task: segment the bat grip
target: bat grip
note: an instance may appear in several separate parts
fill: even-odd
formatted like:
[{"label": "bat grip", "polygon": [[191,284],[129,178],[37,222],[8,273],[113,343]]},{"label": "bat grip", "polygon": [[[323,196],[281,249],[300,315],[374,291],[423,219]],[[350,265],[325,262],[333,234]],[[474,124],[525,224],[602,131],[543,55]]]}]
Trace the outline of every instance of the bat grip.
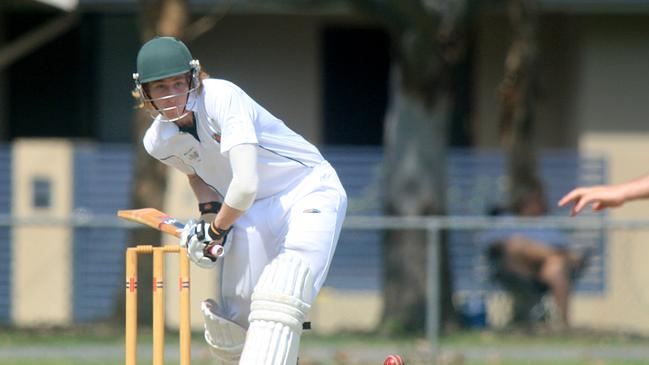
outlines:
[{"label": "bat grip", "polygon": [[219,244],[215,243],[210,243],[205,247],[204,251],[204,255],[214,261],[218,258],[222,256],[223,256],[224,252],[225,251],[223,246]]}]

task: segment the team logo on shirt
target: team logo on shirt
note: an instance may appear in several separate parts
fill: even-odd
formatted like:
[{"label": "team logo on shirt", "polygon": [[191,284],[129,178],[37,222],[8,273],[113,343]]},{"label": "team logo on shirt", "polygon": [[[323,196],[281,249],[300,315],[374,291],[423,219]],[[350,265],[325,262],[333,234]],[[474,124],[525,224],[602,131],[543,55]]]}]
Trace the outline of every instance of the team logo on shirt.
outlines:
[{"label": "team logo on shirt", "polygon": [[195,162],[200,162],[201,160],[199,153],[193,147],[183,154],[188,160]]},{"label": "team logo on shirt", "polygon": [[213,133],[212,136],[212,137],[216,142],[221,143],[221,135],[217,133]]}]

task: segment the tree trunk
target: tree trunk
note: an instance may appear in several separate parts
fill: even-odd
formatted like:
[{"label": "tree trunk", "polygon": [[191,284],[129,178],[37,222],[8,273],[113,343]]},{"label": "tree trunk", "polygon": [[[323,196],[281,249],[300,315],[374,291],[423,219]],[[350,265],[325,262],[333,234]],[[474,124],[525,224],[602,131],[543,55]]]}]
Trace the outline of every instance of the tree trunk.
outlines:
[{"label": "tree trunk", "polygon": [[[385,185],[386,199],[385,212],[390,215],[403,216],[438,215],[444,213],[444,196],[443,192],[446,149],[446,126],[449,118],[450,104],[449,98],[445,96],[440,98],[433,109],[427,108],[420,99],[403,91],[398,85],[392,88],[392,101],[386,119],[384,168],[386,173]],[[391,334],[406,333],[419,333],[423,332],[426,316],[426,232],[411,230],[390,231],[385,235],[384,250],[384,296],[383,331]],[[453,312],[450,306],[450,284],[447,264],[441,269],[442,275],[443,318],[449,318],[448,314]],[[448,260],[442,260],[434,265],[446,264]],[[441,257],[446,257],[444,247]]]},{"label": "tree trunk", "polygon": [[505,75],[500,87],[500,97],[502,105],[501,132],[501,142],[508,158],[510,196],[512,200],[531,185],[539,182],[536,154],[533,138],[534,107],[536,99],[537,53],[536,31],[537,27],[537,8],[534,0],[510,0],[508,10],[509,17],[512,27],[513,40],[506,57],[505,66]]},{"label": "tree trunk", "polygon": [[[388,215],[414,216],[444,213],[443,187],[447,139],[447,128],[454,101],[451,80],[455,64],[465,56],[465,44],[462,33],[471,3],[463,0],[347,0],[361,15],[373,18],[383,24],[390,34],[393,50],[392,83],[390,92],[390,102],[385,120],[384,163],[384,189],[386,196],[384,211]],[[384,247],[384,309],[381,326],[384,333],[422,332],[425,324],[426,238],[424,232],[404,230],[386,233]],[[441,276],[442,314],[444,319],[455,319],[451,301],[451,289],[446,246],[441,246]],[[277,1],[284,4],[315,5],[331,4],[331,1],[315,0],[306,3],[294,0]]]},{"label": "tree trunk", "polygon": [[[400,34],[391,72],[390,103],[385,117],[384,168],[385,213],[389,215],[404,216],[443,215],[445,211],[445,166],[448,137],[447,131],[451,116],[454,99],[450,88],[453,68],[457,60],[457,44],[447,48],[445,42],[434,43],[424,34],[406,31]],[[391,334],[424,332],[426,320],[426,233],[421,231],[401,230],[386,233],[384,245],[384,310],[382,318],[382,331]],[[452,287],[446,245],[442,244],[439,262],[433,264],[439,268],[441,280],[441,301],[442,323],[456,322],[457,318],[451,302]]]},{"label": "tree trunk", "polygon": [[[148,112],[139,109],[135,117],[134,130],[136,154],[135,163],[135,186],[133,192],[132,202],[135,207],[155,207],[161,209],[164,204],[164,196],[166,188],[166,168],[163,164],[156,161],[146,152],[142,144],[142,139],[152,120]],[[156,35],[163,36],[171,36],[182,39],[184,29],[187,24],[188,12],[186,0],[159,0],[151,2],[140,0],[140,33],[142,44]],[[160,235],[158,231],[148,229],[139,232],[137,237],[156,239],[152,242],[158,242]],[[138,236],[146,233],[147,236]]]},{"label": "tree trunk", "polygon": [[[448,128],[455,100],[452,88],[455,65],[464,57],[464,36],[459,30],[466,9],[462,0],[455,1],[409,2],[392,2],[394,9],[377,9],[376,14],[396,14],[396,21],[390,25],[393,47],[393,61],[389,104],[385,119],[384,172],[385,211],[387,215],[406,216],[441,215],[445,213],[444,199],[446,148],[448,144]],[[426,259],[427,241],[425,232],[408,230],[386,232],[384,244],[384,308],[381,331],[389,334],[422,333],[426,322]],[[452,303],[452,287],[446,243],[440,249],[440,262],[434,263],[440,272],[440,285],[442,324],[458,323]]]},{"label": "tree trunk", "polygon": [[[138,109],[134,118],[134,147],[135,151],[134,182],[133,194],[131,201],[134,208],[154,207],[160,209],[164,208],[164,198],[166,190],[166,166],[149,156],[142,144],[142,139],[152,120],[148,112]],[[141,0],[139,9],[140,33],[142,44],[157,35],[181,38],[188,19],[188,12],[186,0],[167,0],[147,1]],[[139,288],[138,321],[144,325],[150,324],[152,319],[151,285],[146,285],[152,277],[152,260],[148,256],[143,256],[138,265]],[[130,236],[131,245],[144,244],[160,245],[161,235],[159,231],[147,228],[133,230]]]}]

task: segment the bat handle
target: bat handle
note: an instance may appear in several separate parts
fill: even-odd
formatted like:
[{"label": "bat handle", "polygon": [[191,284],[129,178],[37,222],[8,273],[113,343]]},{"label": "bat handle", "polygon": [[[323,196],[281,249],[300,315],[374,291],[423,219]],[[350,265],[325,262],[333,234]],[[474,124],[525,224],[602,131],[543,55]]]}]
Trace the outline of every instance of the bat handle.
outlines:
[{"label": "bat handle", "polygon": [[207,256],[210,256],[216,259],[222,256],[223,256],[225,251],[223,246],[219,244],[209,244],[205,249]]}]

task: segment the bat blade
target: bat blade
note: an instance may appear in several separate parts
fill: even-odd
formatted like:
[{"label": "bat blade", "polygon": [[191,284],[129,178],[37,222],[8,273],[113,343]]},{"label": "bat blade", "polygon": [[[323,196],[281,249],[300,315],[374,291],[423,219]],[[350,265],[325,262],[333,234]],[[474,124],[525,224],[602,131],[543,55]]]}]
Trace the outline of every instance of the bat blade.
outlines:
[{"label": "bat blade", "polygon": [[141,208],[143,209],[123,210],[118,210],[117,215],[121,218],[142,224],[143,224],[179,238],[185,223],[165,213],[154,208]]}]

